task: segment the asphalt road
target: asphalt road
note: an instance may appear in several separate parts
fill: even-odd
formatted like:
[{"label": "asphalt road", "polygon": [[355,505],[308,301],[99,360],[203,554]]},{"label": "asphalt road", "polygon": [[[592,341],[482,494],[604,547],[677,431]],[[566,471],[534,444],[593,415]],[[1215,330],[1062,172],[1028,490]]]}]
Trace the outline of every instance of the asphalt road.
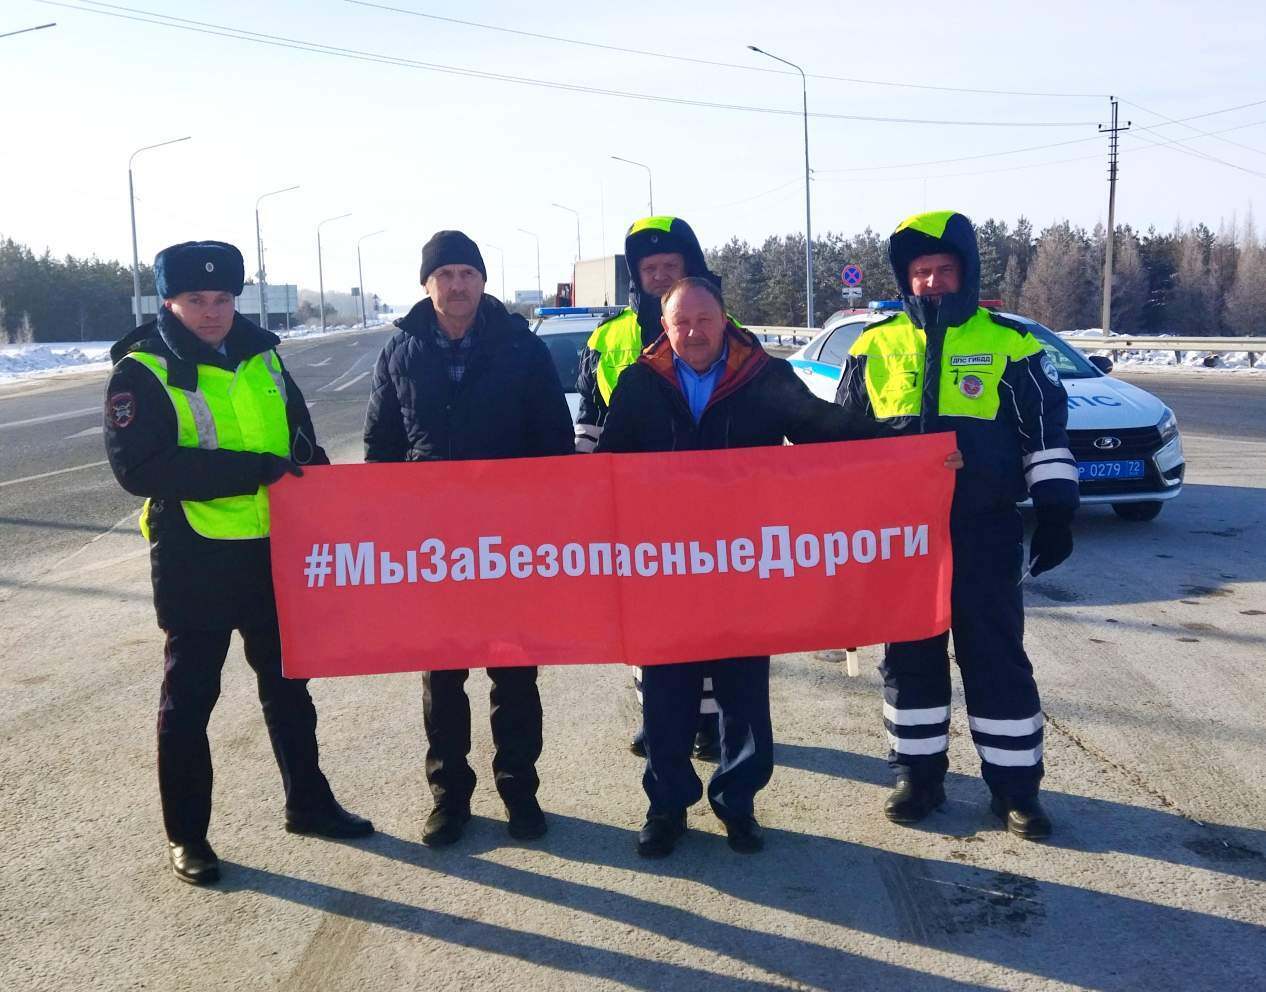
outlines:
[{"label": "asphalt road", "polygon": [[[375,819],[380,833],[366,842],[336,844],[284,834],[279,785],[248,671],[235,645],[211,729],[218,778],[211,838],[225,862],[223,883],[202,891],[178,884],[166,871],[153,771],[153,723],[162,664],[134,498],[120,492],[101,464],[100,374],[0,389],[0,918],[0,989],[541,989],[747,990],[766,989],[1212,989],[1261,987],[1266,965],[1266,642],[1265,377],[1141,374],[1128,376],[1173,405],[1185,434],[1189,485],[1153,523],[1125,524],[1103,507],[1079,515],[1075,558],[1027,585],[1029,641],[1048,717],[1047,802],[1058,831],[1048,845],[1023,844],[995,828],[957,698],[947,807],[916,830],[891,827],[879,813],[888,782],[873,649],[865,649],[862,677],[849,680],[833,651],[776,658],[772,685],[778,768],[757,809],[770,834],[764,854],[733,855],[710,812],[692,811],[691,833],[671,859],[648,864],[632,852],[643,806],[639,762],[623,749],[636,717],[627,671],[610,665],[542,671],[547,743],[539,771],[552,831],[539,843],[512,842],[490,780],[485,676],[473,674],[475,819],[458,847],[434,852],[417,843],[429,804],[422,775],[421,678],[411,675],[314,682],[325,768],[344,804]],[[356,460],[369,371],[383,331],[286,344],[283,354],[311,403],[320,438],[336,460]]]}]

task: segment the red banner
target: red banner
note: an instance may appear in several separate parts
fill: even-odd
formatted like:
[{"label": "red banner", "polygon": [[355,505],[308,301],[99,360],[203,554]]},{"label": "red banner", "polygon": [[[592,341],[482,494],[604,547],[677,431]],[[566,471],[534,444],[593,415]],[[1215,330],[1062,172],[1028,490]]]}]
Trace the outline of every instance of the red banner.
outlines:
[{"label": "red banner", "polygon": [[318,467],[271,487],[272,559],[286,675],[308,677],[493,666],[622,662],[641,665],[867,644],[929,637],[948,628],[951,562],[948,520],[954,473],[941,465],[955,444],[951,434],[887,440],[694,452]]}]

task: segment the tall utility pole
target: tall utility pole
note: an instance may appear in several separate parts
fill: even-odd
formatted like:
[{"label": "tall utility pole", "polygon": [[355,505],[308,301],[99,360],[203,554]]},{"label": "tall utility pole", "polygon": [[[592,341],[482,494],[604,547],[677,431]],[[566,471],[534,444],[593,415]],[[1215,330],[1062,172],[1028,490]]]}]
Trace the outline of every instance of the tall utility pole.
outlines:
[{"label": "tall utility pole", "polygon": [[322,220],[318,224],[316,230],[318,254],[318,263],[321,329],[322,334],[326,331],[326,318],[323,273],[323,258],[321,238],[321,228],[324,224],[351,216],[351,212]]},{"label": "tall utility pole", "polygon": [[362,320],[362,328],[367,327],[367,312],[365,302],[362,256],[361,253],[361,242],[366,239],[385,232],[384,228],[359,237],[356,244],[358,268],[358,290],[360,298],[360,304]]},{"label": "tall utility pole", "polygon": [[815,326],[813,255],[811,224],[811,211],[809,141],[807,103],[807,78],[802,68],[794,63],[766,51],[754,45],[747,45],[749,50],[761,54],[793,68],[802,75],[802,96],[804,143],[806,217],[806,276],[807,328],[812,331]]},{"label": "tall utility pole", "polygon": [[483,241],[484,246],[492,249],[498,251],[500,258],[501,298],[503,303],[509,303],[506,296],[505,275],[504,250],[497,246]]},{"label": "tall utility pole", "polygon": [[1102,124],[1098,126],[1099,132],[1109,134],[1109,167],[1108,171],[1109,189],[1108,227],[1105,248],[1101,326],[1105,333],[1110,332],[1111,320],[1111,300],[1115,227],[1115,195],[1118,171],[1119,132],[1129,129],[1132,122],[1128,121],[1125,126],[1119,126],[1118,119],[1119,102],[1111,96],[1111,125],[1106,127]]},{"label": "tall utility pole", "polygon": [[266,293],[266,271],[260,221],[260,204],[264,198],[299,189],[298,185],[273,191],[263,194],[257,198],[255,210],[255,217],[257,240],[257,250],[258,270],[256,275],[257,279],[258,303],[261,328],[268,330],[268,317]]},{"label": "tall utility pole", "polygon": [[519,231],[533,237],[536,243],[536,265],[538,294],[539,300],[538,305],[544,305],[544,299],[541,278],[540,263],[539,236],[534,232],[520,228]]},{"label": "tall utility pole", "polygon": [[653,181],[650,167],[642,163],[631,160],[615,155],[610,155],[611,159],[640,167],[647,172],[648,182],[648,204],[650,216],[654,216],[653,197]]}]

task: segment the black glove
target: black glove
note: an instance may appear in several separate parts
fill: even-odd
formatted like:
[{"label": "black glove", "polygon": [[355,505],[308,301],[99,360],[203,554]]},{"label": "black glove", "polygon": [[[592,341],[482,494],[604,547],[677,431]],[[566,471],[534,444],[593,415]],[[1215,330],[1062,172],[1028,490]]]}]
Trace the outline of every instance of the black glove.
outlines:
[{"label": "black glove", "polygon": [[1030,545],[1029,560],[1031,567],[1031,575],[1035,576],[1055,568],[1069,557],[1073,549],[1073,541],[1071,527],[1072,513],[1065,510],[1039,510],[1037,512],[1037,524]]},{"label": "black glove", "polygon": [[287,474],[299,477],[303,475],[303,470],[299,465],[289,459],[269,453],[261,453],[261,462],[260,483],[265,486],[269,486],[277,482]]}]

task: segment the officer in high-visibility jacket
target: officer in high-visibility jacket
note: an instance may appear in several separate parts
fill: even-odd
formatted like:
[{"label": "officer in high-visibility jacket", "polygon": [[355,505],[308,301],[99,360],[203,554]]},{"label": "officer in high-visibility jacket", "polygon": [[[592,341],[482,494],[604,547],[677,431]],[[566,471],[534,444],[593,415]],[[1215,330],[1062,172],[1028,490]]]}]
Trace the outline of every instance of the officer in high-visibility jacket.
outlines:
[{"label": "officer in high-visibility jacket", "polygon": [[[884,424],[897,433],[955,432],[966,464],[958,476],[950,517],[954,568],[951,600],[955,656],[963,682],[969,726],[992,797],[991,808],[1011,832],[1028,839],[1048,837],[1052,825],[1037,799],[1043,769],[1043,715],[1031,665],[1023,646],[1023,525],[1015,503],[1030,495],[1038,520],[1028,553],[1033,576],[1061,564],[1072,551],[1071,521],[1078,504],[1078,472],[1066,434],[1067,396],[1055,367],[1038,340],[1023,325],[979,307],[980,266],[975,231],[965,215],[944,210],[916,215],[901,223],[890,239],[889,256],[904,305],[903,312],[869,325],[851,348],[838,389],[836,401]],[[898,784],[884,807],[890,821],[917,823],[944,801],[951,694],[946,633],[923,641],[887,644],[880,670],[884,681],[884,718]]]},{"label": "officer in high-visibility jacket", "polygon": [[316,714],[304,680],[284,679],[269,556],[269,487],[287,474],[302,475],[301,465],[330,463],[316,441],[305,401],[275,350],[280,339],[234,312],[244,279],[243,257],[233,245],[206,240],[167,247],[155,260],[156,289],[162,302],[157,319],[137,328],[114,346],[105,409],[105,446],[115,476],[126,491],[145,498],[140,527],[150,544],[152,578],[158,625],[165,633],[165,669],[158,716],[158,777],[169,859],[175,876],[194,885],[217,880],[220,864],[207,839],[212,797],[212,768],[206,729],[220,689],[220,677],[233,629],[240,631],[247,660],[256,673],[260,702],[285,791],[285,826],[289,832],[339,838],[366,836],[373,824],[341,808],[318,764]]},{"label": "officer in high-visibility jacket", "polygon": [[[633,221],[626,234],[625,257],[630,275],[629,306],[594,329],[581,356],[576,387],[580,398],[575,428],[575,445],[577,453],[592,453],[601,438],[612,394],[622,372],[636,362],[643,351],[661,336],[661,298],[678,279],[689,276],[707,279],[720,288],[721,278],[710,271],[696,234],[684,219],[670,216],[652,216]],[[694,756],[710,761],[720,760],[719,713],[711,679],[707,678],[700,706],[700,721],[693,749]],[[645,758],[644,729],[640,725],[629,749]],[[641,670],[635,668],[634,681],[638,705],[643,703]]]}]

